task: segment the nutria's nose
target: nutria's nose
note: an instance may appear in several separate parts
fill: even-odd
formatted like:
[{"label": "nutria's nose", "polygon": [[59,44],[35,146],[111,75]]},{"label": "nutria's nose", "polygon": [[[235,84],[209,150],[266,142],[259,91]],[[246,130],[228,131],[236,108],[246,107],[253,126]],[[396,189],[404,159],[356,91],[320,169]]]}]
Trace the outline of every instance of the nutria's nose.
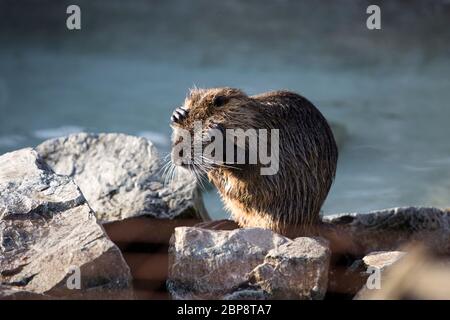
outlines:
[{"label": "nutria's nose", "polygon": [[173,113],[171,117],[171,121],[177,123],[181,122],[183,120],[187,117],[188,113],[188,111],[184,106],[176,109]]}]

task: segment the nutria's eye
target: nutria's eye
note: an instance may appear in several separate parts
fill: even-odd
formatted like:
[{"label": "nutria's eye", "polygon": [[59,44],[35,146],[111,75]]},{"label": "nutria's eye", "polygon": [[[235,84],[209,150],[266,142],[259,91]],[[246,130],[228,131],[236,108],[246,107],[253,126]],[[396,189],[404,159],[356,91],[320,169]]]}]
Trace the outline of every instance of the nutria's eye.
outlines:
[{"label": "nutria's eye", "polygon": [[215,107],[219,107],[224,105],[225,104],[229,101],[229,98],[222,95],[219,95],[215,97],[214,98],[212,102],[212,103]]}]

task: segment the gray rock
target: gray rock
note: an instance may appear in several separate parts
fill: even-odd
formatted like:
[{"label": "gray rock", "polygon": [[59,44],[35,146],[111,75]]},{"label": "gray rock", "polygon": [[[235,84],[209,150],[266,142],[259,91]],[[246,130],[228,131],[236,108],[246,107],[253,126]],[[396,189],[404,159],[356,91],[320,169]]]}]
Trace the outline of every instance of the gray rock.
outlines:
[{"label": "gray rock", "polygon": [[[379,281],[380,288],[381,287],[385,278],[386,272],[395,264],[403,258],[406,254],[406,252],[400,251],[380,251],[371,253],[362,258],[362,266],[364,269],[365,278],[365,282],[361,289],[357,293],[354,298],[359,300],[361,299],[365,299],[370,296],[373,290],[379,289],[374,286],[375,282]],[[379,276],[379,280],[372,280],[368,279],[370,275]],[[370,281],[373,287],[367,286],[367,281]]]},{"label": "gray rock", "polygon": [[45,294],[41,294],[28,291],[26,291],[13,287],[0,285],[0,300],[52,300],[56,298]]},{"label": "gray rock", "polygon": [[[373,279],[368,281],[370,285],[363,286],[361,290],[357,293],[354,299],[387,300],[446,300],[450,299],[450,258],[443,256],[438,256],[431,253],[428,248],[419,245],[410,247],[406,255],[396,253],[392,254],[384,253],[375,254],[368,260],[374,266],[382,265],[383,267],[378,274],[378,282]],[[387,264],[384,260],[390,260]],[[376,273],[372,273],[372,278]],[[377,284],[376,288],[373,284]]]},{"label": "gray rock", "polygon": [[170,183],[165,183],[162,164],[155,147],[147,139],[121,134],[94,134],[81,133],[46,141],[37,147],[37,151],[56,173],[71,176],[80,188],[101,222],[105,223],[142,215],[147,215],[157,218],[194,217],[208,219],[196,181],[192,174],[183,169],[178,168],[174,180]]},{"label": "gray rock", "polygon": [[322,298],[326,290],[329,259],[330,254],[325,241],[306,238],[299,238],[292,240],[265,229],[252,228],[229,231],[215,231],[192,227],[178,227],[172,237],[169,252],[169,277],[167,285],[172,297],[176,299],[267,299],[279,298],[294,299],[304,298],[308,299]]},{"label": "gray rock", "polygon": [[215,231],[193,227],[177,227],[171,239],[169,251],[169,283],[168,287],[174,298],[179,299],[202,298],[217,298],[221,295],[229,294],[242,284],[248,281],[247,274],[262,262],[267,252],[277,246],[290,241],[285,237],[275,234],[269,230],[257,229],[241,229],[230,231]]},{"label": "gray rock", "polygon": [[328,216],[324,216],[324,221],[337,229],[344,234],[349,236],[358,247],[358,253],[367,254],[374,251],[390,251],[397,250],[412,242],[419,242],[441,254],[450,254],[450,212],[441,210],[436,208],[412,207],[405,207],[376,211],[364,214],[343,214]]},{"label": "gray rock", "polygon": [[[230,293],[223,296],[223,300],[266,300],[271,299],[271,295],[266,292],[263,290],[257,287],[250,287],[247,289],[238,289],[235,291]],[[220,297],[216,297],[216,299],[218,298]]]},{"label": "gray rock", "polygon": [[[56,175],[31,148],[0,155],[0,297],[10,297],[32,294],[39,296],[74,298],[132,298],[130,288],[131,274],[119,250],[107,237],[77,186],[70,177]],[[66,282],[73,283],[75,270],[79,270],[81,289],[69,289]]]},{"label": "gray rock", "polygon": [[405,256],[406,252],[400,251],[382,251],[378,252],[373,252],[367,255],[362,259],[367,269],[368,267],[376,268],[380,270],[384,270],[398,261]]},{"label": "gray rock", "polygon": [[328,271],[330,260],[330,252],[327,241],[320,238],[314,238],[300,237],[291,242],[283,244],[269,251],[265,258],[263,263],[255,268],[250,275],[251,283],[260,287],[270,294],[271,298],[280,299],[323,299],[326,293],[328,277]]}]

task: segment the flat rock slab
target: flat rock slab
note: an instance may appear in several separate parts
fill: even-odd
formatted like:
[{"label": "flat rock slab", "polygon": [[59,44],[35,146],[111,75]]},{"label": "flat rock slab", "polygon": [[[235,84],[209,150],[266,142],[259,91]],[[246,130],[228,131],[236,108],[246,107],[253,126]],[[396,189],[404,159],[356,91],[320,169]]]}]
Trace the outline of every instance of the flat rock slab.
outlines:
[{"label": "flat rock slab", "polygon": [[378,252],[370,254],[363,259],[367,268],[372,267],[371,275],[367,282],[355,296],[354,299],[361,300],[406,300],[446,300],[450,299],[450,259],[445,256],[432,255],[428,248],[421,246],[410,247],[408,253],[394,252]]},{"label": "flat rock slab", "polygon": [[327,242],[320,238],[316,238],[300,237],[274,248],[268,252],[264,259],[264,262],[255,268],[250,275],[251,283],[260,287],[270,294],[271,298],[280,299],[322,299],[326,294],[330,253]]},{"label": "flat rock slab", "polygon": [[253,228],[228,231],[216,231],[192,227],[180,227],[175,229],[169,252],[169,270],[168,289],[174,299],[321,299],[325,294],[327,286],[327,278],[330,254],[326,241],[318,238],[299,238],[292,240],[265,229]]},{"label": "flat rock slab", "polygon": [[[77,186],[70,177],[56,175],[39,156],[35,150],[23,149],[0,156],[0,297],[8,297],[32,295],[45,297],[84,298],[132,298],[130,285],[131,281],[130,272],[118,248],[109,240]],[[80,290],[66,284],[69,283],[76,286],[79,278]]]},{"label": "flat rock slab", "polygon": [[412,242],[416,242],[421,243],[436,252],[442,254],[450,254],[450,212],[435,208],[417,207],[399,208],[389,209],[360,214],[343,214],[327,216],[324,217],[324,222],[328,223],[353,239],[354,244],[358,246],[359,253],[366,254],[375,251],[395,251]]},{"label": "flat rock slab", "polygon": [[403,259],[407,253],[402,251],[380,251],[376,252],[373,252],[365,256],[361,260],[361,268],[363,269],[364,277],[365,281],[361,288],[355,295],[354,299],[364,299],[369,296],[375,291],[381,288],[387,272],[394,265]]},{"label": "flat rock slab", "polygon": [[362,259],[366,267],[379,268],[377,269],[382,270],[392,265],[398,261],[405,256],[406,252],[400,251],[381,251],[379,252],[373,252],[367,255]]},{"label": "flat rock slab", "polygon": [[8,286],[4,286],[0,285],[0,300],[54,300],[58,298],[56,298],[45,294],[41,294],[28,291],[25,291],[18,288]]},{"label": "flat rock slab", "polygon": [[103,223],[111,222],[137,216],[146,215],[157,218],[163,218],[190,217],[207,219],[207,214],[204,208],[202,198],[193,175],[186,170],[179,168],[171,183],[166,183],[161,160],[158,155],[156,148],[147,139],[121,134],[94,134],[81,133],[46,141],[37,147],[37,151],[56,173],[70,176],[80,188],[90,205],[96,213],[98,219]]}]

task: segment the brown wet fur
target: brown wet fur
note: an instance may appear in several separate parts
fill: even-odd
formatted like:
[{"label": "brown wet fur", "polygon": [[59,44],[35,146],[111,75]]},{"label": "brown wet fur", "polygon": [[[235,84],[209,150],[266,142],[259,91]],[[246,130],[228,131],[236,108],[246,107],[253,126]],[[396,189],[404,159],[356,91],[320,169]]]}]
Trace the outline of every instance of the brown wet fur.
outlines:
[{"label": "brown wet fur", "polygon": [[[229,210],[234,221],[241,227],[256,227],[267,228],[289,237],[318,234],[318,229],[322,228],[320,209],[328,193],[335,176],[338,154],[337,146],[329,125],[318,109],[304,97],[288,91],[275,91],[253,96],[249,96],[239,89],[227,88],[216,88],[212,89],[193,89],[187,97],[184,105],[190,112],[182,122],[171,124],[174,129],[173,142],[176,143],[178,139],[176,132],[177,127],[193,131],[193,121],[202,121],[205,130],[214,125],[218,125],[225,129],[279,129],[279,170],[277,174],[265,176],[260,174],[260,164],[237,165],[235,169],[219,165],[206,171],[208,178],[218,189],[225,206]],[[214,103],[220,101],[219,107]]]}]

